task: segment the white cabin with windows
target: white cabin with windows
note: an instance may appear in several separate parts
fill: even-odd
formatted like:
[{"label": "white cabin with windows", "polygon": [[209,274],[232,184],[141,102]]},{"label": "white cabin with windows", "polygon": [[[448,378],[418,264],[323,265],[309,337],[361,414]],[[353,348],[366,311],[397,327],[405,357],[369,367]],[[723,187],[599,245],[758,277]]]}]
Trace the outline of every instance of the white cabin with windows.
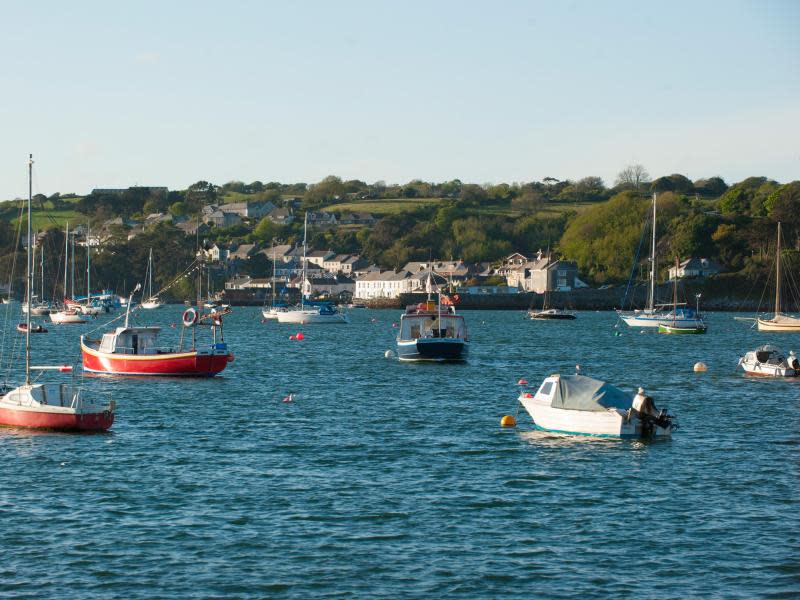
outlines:
[{"label": "white cabin with windows", "polygon": [[146,327],[118,327],[114,332],[104,333],[98,351],[104,353],[139,355],[158,354],[174,352],[172,348],[159,347],[157,341],[161,328],[156,326]]}]

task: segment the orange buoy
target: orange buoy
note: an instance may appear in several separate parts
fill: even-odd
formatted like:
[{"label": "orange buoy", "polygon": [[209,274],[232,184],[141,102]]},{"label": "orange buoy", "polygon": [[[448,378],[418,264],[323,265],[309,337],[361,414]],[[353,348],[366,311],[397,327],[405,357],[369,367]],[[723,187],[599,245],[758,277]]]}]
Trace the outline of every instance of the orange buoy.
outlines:
[{"label": "orange buoy", "polygon": [[516,420],[514,416],[508,415],[504,415],[501,419],[500,423],[501,427],[516,427]]},{"label": "orange buoy", "polygon": [[519,385],[528,385],[528,381],[523,378],[524,379],[519,379],[518,384]]},{"label": "orange buoy", "polygon": [[525,398],[533,398],[533,395],[531,393],[527,392],[523,394],[524,399]]}]

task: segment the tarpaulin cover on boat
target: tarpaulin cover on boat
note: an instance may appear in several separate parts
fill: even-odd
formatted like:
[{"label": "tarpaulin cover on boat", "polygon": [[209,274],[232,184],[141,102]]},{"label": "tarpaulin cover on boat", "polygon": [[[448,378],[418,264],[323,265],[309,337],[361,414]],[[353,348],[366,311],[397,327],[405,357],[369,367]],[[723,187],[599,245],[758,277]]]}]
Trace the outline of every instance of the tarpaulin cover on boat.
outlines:
[{"label": "tarpaulin cover on boat", "polygon": [[626,410],[632,407],[632,396],[610,384],[603,381],[580,375],[560,376],[560,383],[551,403],[552,408],[572,410],[595,411],[604,411],[610,408],[616,408]]}]

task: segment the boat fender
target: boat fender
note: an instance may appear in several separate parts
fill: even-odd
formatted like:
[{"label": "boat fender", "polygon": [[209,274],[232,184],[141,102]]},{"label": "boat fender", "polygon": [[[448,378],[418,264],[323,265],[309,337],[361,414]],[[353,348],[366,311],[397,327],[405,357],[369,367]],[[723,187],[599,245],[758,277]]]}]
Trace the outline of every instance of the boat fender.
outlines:
[{"label": "boat fender", "polygon": [[189,308],[182,314],[182,322],[185,327],[191,327],[195,325],[197,321],[197,311],[193,308]]}]

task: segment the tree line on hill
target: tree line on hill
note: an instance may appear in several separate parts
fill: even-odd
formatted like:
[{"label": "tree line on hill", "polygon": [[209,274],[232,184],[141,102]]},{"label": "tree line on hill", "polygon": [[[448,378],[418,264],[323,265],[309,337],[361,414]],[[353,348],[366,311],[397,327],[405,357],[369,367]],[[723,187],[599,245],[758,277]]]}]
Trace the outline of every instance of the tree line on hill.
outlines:
[{"label": "tree line on hill", "polygon": [[[794,264],[800,247],[800,181],[781,184],[764,177],[750,177],[729,187],[719,176],[693,181],[678,173],[651,179],[645,168],[634,164],[622,170],[611,188],[594,175],[573,181],[547,177],[541,181],[487,185],[467,184],[458,180],[436,183],[414,180],[403,185],[372,184],[330,176],[315,184],[246,183],[234,181],[220,186],[201,180],[183,190],[169,191],[132,188],[120,194],[94,193],[78,198],[57,195],[35,197],[33,206],[46,210],[73,208],[98,226],[116,217],[130,218],[160,212],[186,218],[198,218],[203,206],[227,199],[269,201],[278,206],[293,205],[298,218],[305,209],[346,212],[363,201],[433,199],[384,216],[373,227],[313,229],[310,233],[310,246],[342,253],[357,253],[385,268],[398,268],[410,260],[425,260],[430,256],[474,262],[495,262],[515,251],[531,254],[546,248],[576,262],[582,277],[595,284],[626,281],[646,230],[652,193],[658,192],[658,252],[662,265],[669,266],[672,256],[709,258],[719,262],[728,270],[753,278],[762,275],[770,262],[776,221],[783,222],[788,264]],[[128,240],[124,228],[113,228],[114,236],[94,260],[97,284],[129,289],[144,276],[147,250],[152,246],[156,255],[158,282],[163,285],[193,260],[196,240],[163,223]],[[213,228],[202,236],[208,242],[299,243],[302,238],[302,217],[289,225],[279,225],[266,218],[227,228]],[[11,222],[19,208],[13,202],[0,209],[0,267],[9,274],[15,236]],[[257,275],[266,275],[270,265],[263,259],[239,268]],[[58,233],[48,233],[53,253],[59,249]],[[647,251],[639,251],[641,261]]]}]

